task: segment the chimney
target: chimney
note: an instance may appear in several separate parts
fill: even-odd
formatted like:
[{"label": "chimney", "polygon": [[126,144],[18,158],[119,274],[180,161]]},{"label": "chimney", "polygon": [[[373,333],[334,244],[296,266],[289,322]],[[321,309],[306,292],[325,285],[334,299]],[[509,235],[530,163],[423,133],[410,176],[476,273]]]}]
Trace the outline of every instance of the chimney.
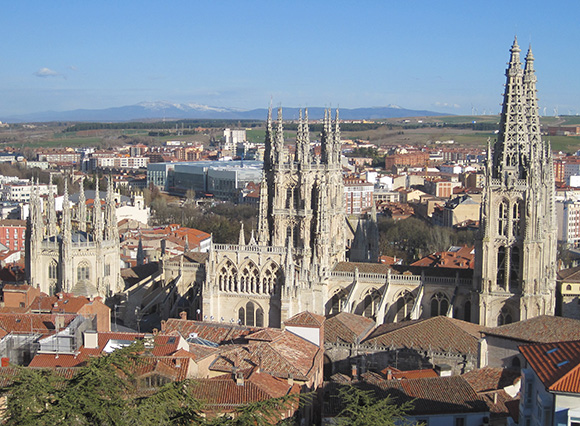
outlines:
[{"label": "chimney", "polygon": [[56,295],[58,295],[58,299],[61,300],[62,300],[64,296],[62,292],[60,292]]},{"label": "chimney", "polygon": [[294,384],[293,374],[292,373],[288,373],[288,384],[289,386],[293,386]]},{"label": "chimney", "polygon": [[84,343],[84,347],[87,349],[97,349],[98,347],[98,333],[95,331],[85,331],[83,334]]},{"label": "chimney", "polygon": [[187,320],[187,312],[185,311],[183,311],[179,313],[180,319],[183,320]]},{"label": "chimney", "polygon": [[387,368],[386,374],[386,378],[387,380],[391,380],[393,379],[392,370],[389,368]]},{"label": "chimney", "polygon": [[351,375],[353,380],[358,380],[358,369],[356,364],[352,364],[351,367]]},{"label": "chimney", "polygon": [[235,374],[236,385],[239,386],[244,386],[244,377],[243,372],[239,371],[236,371]]},{"label": "chimney", "polygon": [[493,403],[496,404],[497,404],[497,396],[498,398],[497,392],[494,392],[493,395]]},{"label": "chimney", "polygon": [[440,377],[447,377],[452,375],[452,369],[450,365],[444,364],[440,364],[435,366],[436,371]]}]

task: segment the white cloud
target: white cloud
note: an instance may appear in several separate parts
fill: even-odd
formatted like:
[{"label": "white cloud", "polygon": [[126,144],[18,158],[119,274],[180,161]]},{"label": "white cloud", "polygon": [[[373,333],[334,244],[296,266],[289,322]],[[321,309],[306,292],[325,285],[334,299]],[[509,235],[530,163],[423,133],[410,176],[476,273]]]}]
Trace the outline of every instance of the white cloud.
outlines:
[{"label": "white cloud", "polygon": [[45,67],[44,67],[42,68],[41,68],[33,74],[38,77],[44,78],[51,77],[59,77],[63,76],[59,73],[55,71]]}]

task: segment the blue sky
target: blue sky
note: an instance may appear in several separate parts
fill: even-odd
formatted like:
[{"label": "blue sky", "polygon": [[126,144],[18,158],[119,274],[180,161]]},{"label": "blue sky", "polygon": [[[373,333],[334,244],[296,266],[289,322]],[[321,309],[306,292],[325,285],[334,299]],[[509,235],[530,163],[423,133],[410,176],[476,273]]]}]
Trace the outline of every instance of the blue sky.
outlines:
[{"label": "blue sky", "polygon": [[425,109],[459,114],[499,112],[508,52],[516,33],[524,54],[531,41],[536,62],[540,108],[552,116],[555,107],[562,114],[580,114],[580,86],[578,78],[580,67],[580,3],[576,0],[554,2],[508,1],[286,1],[147,1],[2,1],[0,20],[0,115],[55,110],[106,108],[160,100],[249,109],[267,107],[271,97],[276,106],[337,106],[348,108],[396,104],[406,108]]}]

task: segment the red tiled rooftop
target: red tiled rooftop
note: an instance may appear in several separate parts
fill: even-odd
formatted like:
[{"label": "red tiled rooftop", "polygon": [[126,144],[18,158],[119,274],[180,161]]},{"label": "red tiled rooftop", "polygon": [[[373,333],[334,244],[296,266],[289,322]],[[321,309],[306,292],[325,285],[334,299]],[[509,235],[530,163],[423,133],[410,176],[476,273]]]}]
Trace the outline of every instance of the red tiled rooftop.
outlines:
[{"label": "red tiled rooftop", "polygon": [[544,315],[529,319],[497,327],[485,329],[485,334],[519,340],[523,342],[538,343],[545,343],[559,341],[576,340],[580,340],[580,320]]},{"label": "red tiled rooftop", "polygon": [[284,321],[285,326],[311,327],[321,327],[325,320],[324,316],[312,313],[313,312],[304,311]]},{"label": "red tiled rooftop", "polygon": [[358,343],[363,340],[374,327],[375,323],[372,319],[346,312],[341,312],[327,318],[324,325],[324,343]]},{"label": "red tiled rooftop", "polygon": [[580,340],[570,341],[538,344],[519,346],[520,351],[526,359],[530,366],[535,372],[546,388],[553,391],[572,393],[580,393]]},{"label": "red tiled rooftop", "polygon": [[478,342],[482,326],[443,316],[438,316],[433,318],[409,321],[393,324],[386,324],[378,327],[364,340],[363,344],[375,345],[385,347],[401,347],[466,354],[470,353],[475,355],[478,351]]}]

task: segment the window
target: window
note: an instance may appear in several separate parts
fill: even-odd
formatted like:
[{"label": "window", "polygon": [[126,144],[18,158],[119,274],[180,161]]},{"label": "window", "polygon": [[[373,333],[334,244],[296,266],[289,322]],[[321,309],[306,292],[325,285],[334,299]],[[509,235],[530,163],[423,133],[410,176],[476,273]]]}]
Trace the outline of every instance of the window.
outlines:
[{"label": "window", "polygon": [[519,247],[512,247],[510,251],[510,271],[509,280],[510,288],[519,288],[520,263],[520,254]]},{"label": "window", "polygon": [[330,314],[336,314],[343,311],[348,293],[345,289],[340,289],[332,296],[331,301]]},{"label": "window", "polygon": [[49,265],[48,270],[49,279],[53,279],[53,280],[57,279],[58,267],[58,265],[56,261],[52,261]]},{"label": "window", "polygon": [[90,278],[90,270],[89,266],[87,262],[81,262],[77,268],[77,281],[85,280],[89,280]]},{"label": "window", "polygon": [[414,297],[409,291],[405,291],[397,300],[397,307],[396,322],[400,322],[402,321],[409,320],[414,303]]},{"label": "window", "polygon": [[502,287],[500,288],[505,288],[505,271],[506,267],[505,262],[506,252],[506,248],[502,246],[498,248],[497,259],[497,271],[496,280],[497,286]]},{"label": "window", "polygon": [[498,317],[498,326],[509,324],[513,322],[513,319],[511,313],[508,309],[504,307],[500,312],[499,316]]},{"label": "window", "polygon": [[465,426],[466,422],[466,421],[465,417],[456,417],[455,420],[455,426]]},{"label": "window", "polygon": [[431,318],[439,315],[446,315],[449,308],[449,302],[447,298],[443,293],[439,292],[434,295],[431,300]]},{"label": "window", "polygon": [[498,225],[498,234],[501,236],[506,236],[507,234],[508,211],[507,203],[505,202],[501,202],[499,206],[498,217],[499,220]]},{"label": "window", "polygon": [[378,308],[380,301],[381,296],[379,292],[375,288],[363,299],[363,311],[362,315],[368,318],[375,319]]},{"label": "window", "polygon": [[516,202],[513,206],[512,215],[512,232],[514,236],[519,236],[521,233],[521,204],[520,202]]},{"label": "window", "polygon": [[464,321],[471,322],[471,303],[470,301],[466,301],[464,307]]},{"label": "window", "polygon": [[110,264],[105,264],[104,267],[104,276],[109,276],[110,274]]}]

